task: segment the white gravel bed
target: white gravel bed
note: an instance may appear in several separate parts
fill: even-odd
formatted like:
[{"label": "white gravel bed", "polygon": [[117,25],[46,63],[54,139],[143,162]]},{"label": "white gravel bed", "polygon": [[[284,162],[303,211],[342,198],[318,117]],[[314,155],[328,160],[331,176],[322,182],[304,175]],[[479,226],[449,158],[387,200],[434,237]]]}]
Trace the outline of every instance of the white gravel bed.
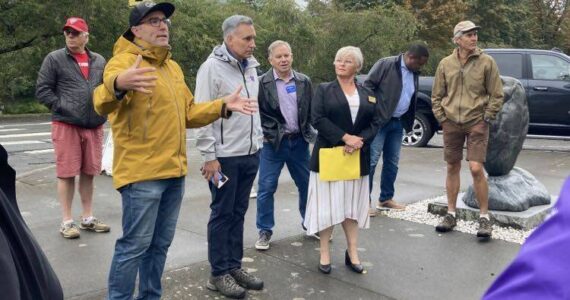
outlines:
[{"label": "white gravel bed", "polygon": [[[445,196],[440,196],[440,197],[424,200],[411,204],[407,205],[405,210],[401,211],[391,211],[383,212],[380,214],[388,217],[398,219],[435,226],[444,218],[442,217],[428,212],[428,203],[445,198]],[[532,233],[533,229],[529,230],[521,230],[493,225],[493,231],[492,238],[520,244],[523,244],[527,237]],[[478,228],[478,222],[461,220],[457,219],[457,225],[454,230],[475,235]]]}]

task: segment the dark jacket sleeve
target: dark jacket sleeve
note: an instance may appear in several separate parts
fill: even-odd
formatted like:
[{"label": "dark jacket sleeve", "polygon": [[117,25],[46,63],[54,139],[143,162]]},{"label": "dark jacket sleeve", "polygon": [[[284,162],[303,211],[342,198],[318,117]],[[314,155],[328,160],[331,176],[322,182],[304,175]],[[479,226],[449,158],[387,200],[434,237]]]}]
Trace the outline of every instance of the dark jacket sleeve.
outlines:
[{"label": "dark jacket sleeve", "polygon": [[[370,70],[363,84],[363,86],[376,94],[376,91],[384,75],[384,73],[386,69],[384,66],[384,60],[378,60],[373,66]],[[381,99],[377,99],[378,101]]]},{"label": "dark jacket sleeve", "polygon": [[369,127],[366,128],[362,130],[358,136],[362,137],[363,138],[365,143],[370,144],[375,137],[381,125],[381,119],[377,109],[376,109],[372,120]]},{"label": "dark jacket sleeve", "polygon": [[271,115],[271,110],[268,104],[268,100],[266,96],[266,92],[262,81],[263,75],[259,80],[259,86],[258,99],[261,124],[265,140],[275,142],[277,141],[278,130],[278,126],[279,122],[276,118]]},{"label": "dark jacket sleeve", "polygon": [[333,121],[329,119],[327,115],[325,106],[326,104],[324,86],[322,83],[318,87],[312,100],[311,107],[312,107],[311,116],[313,126],[323,138],[333,145],[337,144],[341,140],[345,133],[342,129],[337,126]]},{"label": "dark jacket sleeve", "polygon": [[40,102],[53,111],[54,104],[58,103],[59,99],[55,92],[57,83],[57,75],[56,68],[54,65],[54,60],[52,56],[48,55],[44,60],[40,69],[36,85],[36,97]]},{"label": "dark jacket sleeve", "polygon": [[306,93],[310,98],[310,102],[308,106],[307,107],[308,111],[307,112],[307,117],[308,131],[309,141],[312,143],[314,143],[316,139],[317,133],[312,124],[313,124],[312,119],[312,107],[314,91],[313,92],[313,87],[311,79],[307,77],[306,83],[306,87],[307,91]]}]

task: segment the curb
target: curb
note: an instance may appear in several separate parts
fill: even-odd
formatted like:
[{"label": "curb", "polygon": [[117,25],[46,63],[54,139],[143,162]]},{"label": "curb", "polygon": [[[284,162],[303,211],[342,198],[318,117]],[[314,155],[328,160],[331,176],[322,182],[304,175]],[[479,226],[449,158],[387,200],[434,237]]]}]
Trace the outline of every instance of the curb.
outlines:
[{"label": "curb", "polygon": [[47,121],[51,120],[51,113],[39,113],[37,114],[0,114],[0,121],[3,120],[7,120],[11,121],[22,120],[27,121],[31,119],[36,120],[40,119],[44,119]]}]

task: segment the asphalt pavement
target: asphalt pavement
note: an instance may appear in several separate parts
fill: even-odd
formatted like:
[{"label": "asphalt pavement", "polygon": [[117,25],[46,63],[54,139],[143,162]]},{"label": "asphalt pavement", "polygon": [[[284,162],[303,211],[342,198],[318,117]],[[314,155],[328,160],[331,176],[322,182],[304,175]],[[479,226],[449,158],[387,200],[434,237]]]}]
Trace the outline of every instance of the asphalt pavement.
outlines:
[{"label": "asphalt pavement", "polygon": [[[297,190],[285,167],[282,173],[275,203],[276,225],[270,250],[262,252],[256,251],[253,246],[257,236],[255,225],[256,201],[252,198],[246,218],[244,238],[244,267],[265,280],[264,291],[248,293],[248,299],[479,299],[486,289],[517,253],[520,245],[497,240],[481,243],[472,235],[456,232],[440,235],[430,226],[380,216],[372,219],[370,229],[360,231],[359,245],[360,257],[367,270],[363,275],[352,273],[343,263],[346,244],[341,227],[336,227],[332,247],[333,272],[328,276],[317,272],[319,242],[303,234],[300,224],[301,220],[297,208]],[[22,214],[48,257],[62,284],[67,299],[103,299],[115,240],[121,235],[121,197],[112,187],[112,177],[96,176],[94,211],[96,216],[112,226],[111,232],[106,234],[83,232],[79,240],[63,240],[58,231],[61,214],[56,194],[54,161],[51,146],[49,119],[45,118],[0,119],[0,142],[8,149],[11,163],[17,171],[17,196]],[[194,146],[193,133],[188,131],[189,174],[186,180],[186,189],[175,238],[169,252],[163,279],[164,299],[220,299],[219,294],[206,290],[205,285],[208,275],[206,228],[209,212],[210,195],[206,183],[199,175],[201,159]],[[444,194],[445,166],[442,160],[441,138],[436,136],[427,148],[403,148],[395,198],[403,203],[411,203]],[[551,194],[557,195],[570,169],[570,140],[528,139],[516,165],[531,172],[543,183]],[[471,180],[465,163],[462,170],[462,189],[466,189]],[[74,203],[74,216],[80,215],[80,201],[77,194]],[[378,195],[378,179],[376,179],[374,198]]]}]

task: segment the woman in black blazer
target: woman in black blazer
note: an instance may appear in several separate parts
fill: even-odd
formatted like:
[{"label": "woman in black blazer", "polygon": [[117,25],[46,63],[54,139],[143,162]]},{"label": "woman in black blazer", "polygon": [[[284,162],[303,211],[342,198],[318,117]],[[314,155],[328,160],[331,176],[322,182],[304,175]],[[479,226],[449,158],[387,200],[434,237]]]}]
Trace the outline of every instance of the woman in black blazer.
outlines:
[{"label": "woman in black blazer", "polygon": [[[363,268],[358,257],[357,246],[358,228],[369,228],[369,183],[368,179],[370,162],[369,146],[377,132],[379,124],[379,117],[376,106],[377,101],[371,92],[356,82],[355,77],[362,67],[363,57],[359,48],[348,46],[338,50],[334,63],[337,78],[334,82],[323,83],[319,85],[312,100],[312,125],[319,133],[311,156],[308,200],[304,225],[307,229],[307,234],[320,233],[320,254],[319,271],[328,274],[331,270],[329,240],[334,225],[341,223],[347,238],[347,250],[345,254],[345,262],[354,272],[363,273]],[[354,180],[326,181],[321,180],[319,174],[319,149],[324,148],[329,148],[341,145],[346,153],[351,153],[360,149],[360,178]]]}]

